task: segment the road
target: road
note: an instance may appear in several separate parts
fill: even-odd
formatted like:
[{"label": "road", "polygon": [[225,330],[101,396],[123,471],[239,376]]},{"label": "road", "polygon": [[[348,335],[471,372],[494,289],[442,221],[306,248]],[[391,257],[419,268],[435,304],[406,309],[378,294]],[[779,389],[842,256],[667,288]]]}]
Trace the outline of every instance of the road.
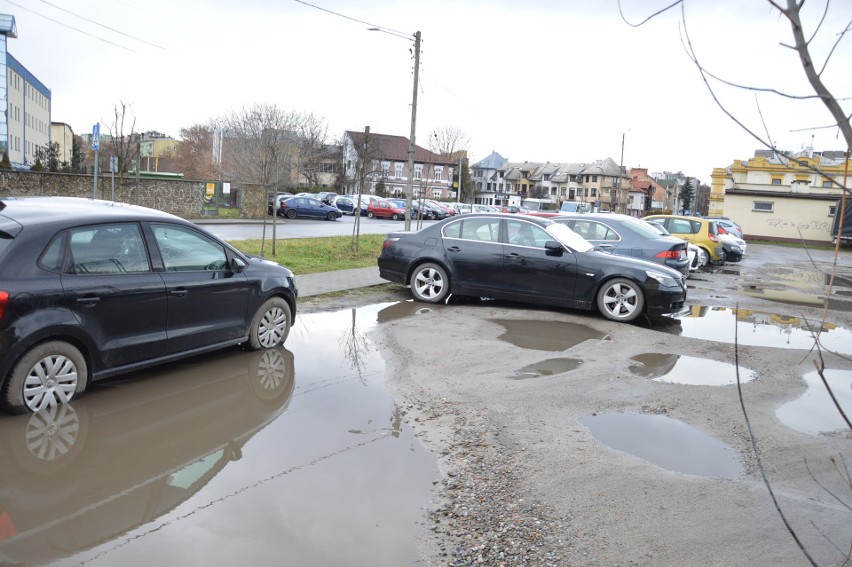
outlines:
[{"label": "road", "polygon": [[[280,219],[276,222],[275,231],[276,238],[295,238],[341,236],[353,235],[355,216],[345,216],[336,221],[332,221],[309,219]],[[220,220],[199,219],[194,221],[220,238],[227,240],[258,239],[262,237],[265,229],[267,238],[272,238],[273,231],[272,220],[270,216],[265,224],[261,221],[243,222],[231,222]],[[389,232],[404,230],[405,222],[362,217],[360,221],[360,234],[385,234]],[[416,228],[416,220],[411,221],[412,230]],[[437,221],[423,221],[424,226]]]}]

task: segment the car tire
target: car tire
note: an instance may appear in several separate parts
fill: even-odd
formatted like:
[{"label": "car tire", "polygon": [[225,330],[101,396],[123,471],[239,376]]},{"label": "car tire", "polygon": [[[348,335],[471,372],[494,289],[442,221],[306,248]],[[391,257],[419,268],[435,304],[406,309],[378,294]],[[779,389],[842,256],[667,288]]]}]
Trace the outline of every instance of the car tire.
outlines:
[{"label": "car tire", "polygon": [[36,346],[27,352],[16,362],[0,397],[0,404],[8,413],[19,414],[37,411],[44,408],[67,402],[83,393],[88,383],[88,371],[86,361],[81,352],[75,346],[63,341],[50,341]]},{"label": "car tire", "polygon": [[294,219],[296,218],[298,214],[297,210],[293,209],[288,209],[286,212],[286,217],[289,219]]},{"label": "car tire", "polygon": [[719,258],[717,260],[713,260],[711,263],[716,266],[721,266],[725,264],[727,260],[727,254],[725,250],[723,249],[720,254]]},{"label": "car tire", "polygon": [[289,334],[292,320],[291,309],[285,300],[280,297],[273,297],[263,303],[256,313],[252,320],[249,331],[248,347],[252,350],[268,349],[283,344]]},{"label": "car tire", "polygon": [[399,215],[395,213],[391,217],[393,221],[395,221],[399,220]]},{"label": "car tire", "polygon": [[699,247],[700,257],[698,261],[698,267],[703,267],[708,265],[710,256],[708,251],[704,247]]},{"label": "car tire", "polygon": [[439,265],[432,263],[424,263],[417,267],[412,274],[410,281],[412,295],[419,301],[430,303],[438,303],[444,300],[448,295],[450,291],[450,281],[445,270]]},{"label": "car tire", "polygon": [[336,213],[330,211],[326,217],[326,219],[330,221],[334,221],[338,218]]},{"label": "car tire", "polygon": [[607,281],[598,291],[596,302],[599,310],[604,317],[610,320],[620,322],[630,322],[640,315],[644,308],[644,297],[641,287],[634,281],[624,278],[616,278]]},{"label": "car tire", "polygon": [[375,216],[373,212],[372,211],[368,211],[367,213],[367,217],[371,219],[373,219]]}]

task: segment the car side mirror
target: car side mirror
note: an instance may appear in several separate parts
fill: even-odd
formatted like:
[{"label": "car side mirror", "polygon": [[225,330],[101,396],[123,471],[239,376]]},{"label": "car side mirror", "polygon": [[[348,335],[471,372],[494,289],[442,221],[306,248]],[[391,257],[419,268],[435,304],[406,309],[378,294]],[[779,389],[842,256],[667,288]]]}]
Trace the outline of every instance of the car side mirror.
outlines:
[{"label": "car side mirror", "polygon": [[233,257],[231,261],[231,270],[235,273],[240,273],[244,271],[247,267],[247,263],[238,257]]},{"label": "car side mirror", "polygon": [[551,256],[562,256],[564,249],[562,244],[554,240],[550,240],[545,243],[545,249],[546,255]]}]

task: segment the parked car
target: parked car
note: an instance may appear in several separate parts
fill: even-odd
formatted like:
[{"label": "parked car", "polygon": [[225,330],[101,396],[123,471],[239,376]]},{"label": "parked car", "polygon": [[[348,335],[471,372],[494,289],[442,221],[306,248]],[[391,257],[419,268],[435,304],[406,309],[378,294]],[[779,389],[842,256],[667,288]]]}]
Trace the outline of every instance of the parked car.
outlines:
[{"label": "parked car", "polygon": [[293,273],[282,265],[243,254],[192,223],[169,214],[142,207],[79,198],[37,197],[0,200],[0,408],[16,414],[62,404],[83,393],[89,383],[122,373],[238,344],[257,349],[276,347],[286,339],[296,312],[297,293]]},{"label": "parked car", "polygon": [[706,219],[715,221],[719,227],[721,226],[734,236],[741,239],[744,238],[742,227],[730,218],[717,216],[705,216]]},{"label": "parked car", "polygon": [[726,256],[726,261],[731,262],[737,262],[741,261],[747,250],[747,244],[744,240],[729,233],[720,225],[718,228],[719,234]]},{"label": "parked car", "polygon": [[647,220],[661,220],[664,226],[673,236],[681,238],[702,248],[708,256],[710,262],[718,264],[724,264],[726,257],[715,221],[696,217],[673,215],[652,215],[644,218]]},{"label": "parked car", "polygon": [[465,215],[444,220],[416,232],[395,232],[387,235],[378,262],[381,278],[409,286],[415,299],[431,303],[442,302],[452,295],[480,297],[584,309],[597,309],[608,319],[624,322],[631,321],[643,313],[651,315],[674,313],[683,308],[686,295],[683,274],[667,267],[643,260],[604,253],[562,224],[543,218],[490,213]]},{"label": "parked car", "polygon": [[582,213],[563,213],[550,218],[556,222],[566,225],[600,250],[607,251],[617,255],[642,258],[672,268],[688,276],[689,270],[688,245],[684,240],[670,236],[663,236],[648,223],[627,215],[617,214]]},{"label": "parked car", "polygon": [[288,192],[279,192],[274,197],[271,194],[268,199],[268,214],[272,215],[274,211],[278,209],[282,201],[294,196],[293,194]]},{"label": "parked car", "polygon": [[279,209],[279,215],[292,219],[299,217],[318,218],[322,218],[330,221],[334,221],[342,217],[343,213],[336,207],[322,203],[318,199],[311,197],[299,197],[297,196],[283,201]]},{"label": "parked car", "polygon": [[384,199],[374,199],[368,204],[367,213],[368,218],[389,218],[393,220],[401,220],[405,219],[406,213],[406,209]]},{"label": "parked car", "polygon": [[448,213],[448,216],[454,216],[456,213],[455,209],[451,205],[447,203],[441,202],[434,200],[426,200],[435,206],[440,207]]},{"label": "parked car", "polygon": [[[411,218],[416,219],[421,217],[420,201],[416,199],[412,199],[412,205]],[[390,203],[403,210],[407,208],[405,199],[387,199]],[[421,216],[425,219],[431,219],[431,212],[424,208]]]},{"label": "parked car", "polygon": [[323,203],[328,205],[332,205],[333,200],[339,195],[335,192],[320,192],[314,196]]},{"label": "parked car", "polygon": [[[695,271],[699,268],[708,264],[708,257],[702,248],[687,241],[687,252],[689,263],[689,268],[690,272]],[[651,227],[662,235],[670,237],[672,236],[664,227],[664,221],[660,219],[650,221],[644,220],[641,222],[646,222]]]},{"label": "parked car", "polygon": [[434,201],[428,200],[423,200],[423,207],[429,211],[430,218],[437,220],[442,220],[447,217],[451,216],[451,212],[448,210],[440,206]]},{"label": "parked car", "polygon": [[333,206],[340,210],[344,214],[355,215],[355,210],[357,206],[356,200],[358,196],[342,195],[337,195],[330,204]]}]

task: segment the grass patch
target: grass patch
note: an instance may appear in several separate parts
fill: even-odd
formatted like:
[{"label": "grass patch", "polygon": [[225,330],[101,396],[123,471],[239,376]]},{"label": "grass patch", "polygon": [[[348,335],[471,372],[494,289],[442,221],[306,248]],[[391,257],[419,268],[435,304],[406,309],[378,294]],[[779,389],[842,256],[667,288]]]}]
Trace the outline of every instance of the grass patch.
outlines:
[{"label": "grass patch", "polygon": [[[264,246],[264,257],[271,259],[287,267],[297,274],[318,273],[339,270],[369,267],[375,266],[385,235],[381,234],[360,235],[358,253],[353,250],[352,236],[346,236],[288,239],[277,239],[276,244],[276,255],[272,258],[272,241],[267,239]],[[229,243],[242,252],[261,255],[261,239],[246,240],[230,241]]]}]

